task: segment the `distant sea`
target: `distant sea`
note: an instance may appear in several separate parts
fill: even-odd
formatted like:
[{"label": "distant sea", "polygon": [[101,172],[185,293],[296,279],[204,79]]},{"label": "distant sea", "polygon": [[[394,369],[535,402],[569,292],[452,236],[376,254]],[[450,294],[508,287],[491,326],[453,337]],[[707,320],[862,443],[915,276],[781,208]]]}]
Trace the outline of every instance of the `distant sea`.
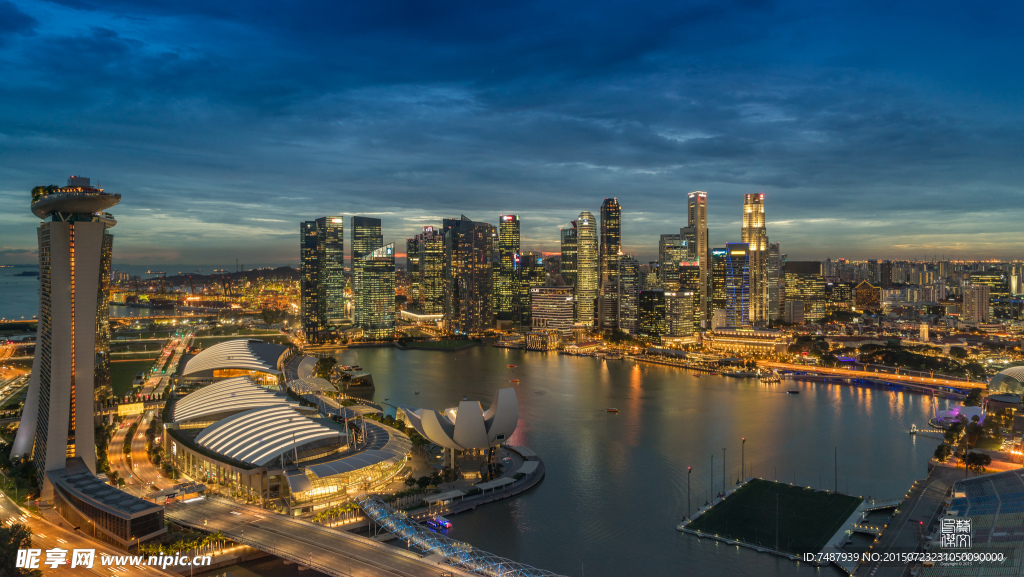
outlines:
[{"label": "distant sea", "polygon": [[[0,268],[0,319],[29,319],[38,315],[39,297],[37,276],[18,276],[20,273],[39,270],[37,265],[13,265]],[[170,276],[187,273],[202,274],[211,274],[215,271],[224,270],[231,272],[237,271],[236,264],[214,265],[190,265],[186,264],[172,265],[150,265],[114,264],[114,270],[136,275],[143,279],[158,277],[154,272],[163,272]],[[247,270],[258,268],[285,266],[281,264],[271,264],[267,265],[243,265]]]}]

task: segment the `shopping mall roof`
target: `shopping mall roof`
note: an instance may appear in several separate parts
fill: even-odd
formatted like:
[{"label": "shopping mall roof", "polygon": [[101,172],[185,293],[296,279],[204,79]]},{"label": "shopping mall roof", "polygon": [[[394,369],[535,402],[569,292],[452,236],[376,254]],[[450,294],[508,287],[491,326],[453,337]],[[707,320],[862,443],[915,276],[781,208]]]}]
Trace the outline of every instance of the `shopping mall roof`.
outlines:
[{"label": "shopping mall roof", "polygon": [[281,374],[279,361],[289,348],[285,346],[272,344],[256,339],[238,339],[215,344],[207,348],[188,360],[182,372],[183,376],[205,371],[232,369],[269,373],[277,375]]},{"label": "shopping mall roof", "polygon": [[192,420],[206,416],[229,412],[236,412],[256,408],[265,408],[275,406],[299,406],[284,395],[261,386],[248,377],[237,377],[215,382],[187,395],[175,403],[172,421],[177,422]]},{"label": "shopping mall roof", "polygon": [[349,473],[368,466],[384,463],[397,463],[405,460],[412,447],[411,442],[407,436],[389,427],[379,425],[371,421],[365,421],[367,445],[365,450],[323,463],[307,466],[306,469],[320,478]]},{"label": "shopping mall roof", "polygon": [[321,424],[300,414],[290,407],[278,405],[266,408],[253,409],[232,415],[209,426],[196,437],[196,443],[209,450],[234,460],[252,465],[264,466],[284,451],[295,449],[317,441],[340,437],[342,433],[338,430]]}]

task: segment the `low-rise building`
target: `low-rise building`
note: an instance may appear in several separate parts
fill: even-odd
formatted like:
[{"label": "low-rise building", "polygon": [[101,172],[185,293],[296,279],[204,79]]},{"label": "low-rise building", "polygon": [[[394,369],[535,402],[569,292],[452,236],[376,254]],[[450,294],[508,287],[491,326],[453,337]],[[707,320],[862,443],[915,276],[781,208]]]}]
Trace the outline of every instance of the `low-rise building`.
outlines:
[{"label": "low-rise building", "polygon": [[706,349],[717,353],[767,355],[785,352],[792,341],[791,337],[780,331],[761,329],[750,329],[746,328],[732,329],[719,328],[704,334],[704,345]]}]

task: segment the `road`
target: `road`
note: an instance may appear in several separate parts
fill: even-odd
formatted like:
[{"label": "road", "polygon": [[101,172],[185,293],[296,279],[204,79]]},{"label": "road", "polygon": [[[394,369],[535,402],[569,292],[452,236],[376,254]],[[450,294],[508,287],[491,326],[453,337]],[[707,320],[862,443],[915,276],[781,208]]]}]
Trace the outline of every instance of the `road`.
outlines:
[{"label": "road", "polygon": [[437,577],[445,572],[460,576],[469,574],[429,560],[396,547],[375,542],[367,538],[278,514],[259,508],[242,505],[217,497],[181,502],[166,506],[165,513],[168,519],[198,527],[208,531],[219,531],[228,537],[280,556],[313,561],[313,568],[319,571],[327,570],[336,575],[350,575],[354,577],[405,577],[424,576]]},{"label": "road", "polygon": [[[115,471],[126,480],[126,488],[130,493],[140,496],[173,485],[171,481],[164,479],[162,470],[150,463],[146,449],[145,431],[155,416],[154,410],[148,410],[140,416],[127,417],[113,436],[108,451],[108,458]],[[169,377],[165,375],[155,375],[146,382],[140,392],[141,396],[162,394],[168,385]],[[173,357],[167,371],[168,376],[173,373],[186,349],[186,344],[192,335],[178,341],[172,353]],[[131,442],[130,454],[131,466],[123,451],[125,437],[131,426],[138,421],[139,425]]]},{"label": "road", "polygon": [[859,371],[840,368],[822,367],[764,361],[758,361],[758,365],[769,368],[839,376],[863,379],[883,380],[889,382],[900,382],[935,387],[954,387],[962,389],[986,389],[988,384],[975,382],[905,375],[867,371]]},{"label": "road", "polygon": [[[123,556],[126,552],[118,550],[73,531],[54,525],[43,519],[31,515],[19,507],[5,495],[0,492],[0,522],[7,526],[16,523],[27,525],[32,532],[32,547],[45,550],[59,548],[69,551],[68,560],[73,549],[96,549],[95,565],[90,569],[76,567],[73,571],[67,568],[63,568],[55,570],[41,564],[42,574],[58,574],[69,570],[76,575],[94,575],[102,577],[145,576],[153,577],[160,576],[171,577],[175,574],[168,573],[156,568],[144,566],[104,567],[100,565],[101,554]],[[45,560],[45,552],[41,557],[41,561]]]}]

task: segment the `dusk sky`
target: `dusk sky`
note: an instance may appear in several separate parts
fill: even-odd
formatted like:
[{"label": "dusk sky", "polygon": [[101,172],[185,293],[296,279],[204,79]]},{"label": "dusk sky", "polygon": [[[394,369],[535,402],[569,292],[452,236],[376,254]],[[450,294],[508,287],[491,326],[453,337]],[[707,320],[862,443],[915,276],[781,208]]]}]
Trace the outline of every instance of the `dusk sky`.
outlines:
[{"label": "dusk sky", "polygon": [[29,192],[35,184],[64,184],[69,174],[83,175],[124,198],[115,209],[115,264],[197,263],[297,264],[299,221],[339,213],[382,217],[385,237],[404,252],[405,238],[447,216],[497,222],[499,213],[518,213],[523,221],[523,250],[558,251],[558,229],[586,209],[597,215],[603,198],[617,196],[623,208],[623,250],[648,261],[656,256],[658,235],[686,225],[686,193],[708,191],[711,244],[738,241],[743,193],[766,193],[768,235],[791,259],[977,257],[1024,257],[1021,202],[1024,183],[1024,10],[1018,2],[768,2],[401,2],[304,2],[165,0],[0,2],[0,263],[34,263],[37,221],[29,212]]}]

